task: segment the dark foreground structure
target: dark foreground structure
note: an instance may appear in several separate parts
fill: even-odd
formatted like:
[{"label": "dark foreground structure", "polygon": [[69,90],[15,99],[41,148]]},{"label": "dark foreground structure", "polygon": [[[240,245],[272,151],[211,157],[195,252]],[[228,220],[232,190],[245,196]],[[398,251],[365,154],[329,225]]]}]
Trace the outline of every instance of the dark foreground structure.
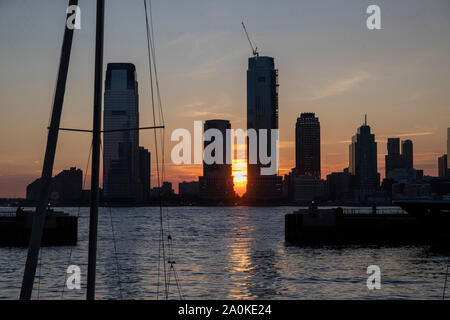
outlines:
[{"label": "dark foreground structure", "polygon": [[345,212],[342,208],[330,209],[321,209],[313,208],[300,210],[285,216],[285,240],[290,243],[312,245],[368,244],[381,245],[395,245],[426,244],[444,246],[450,246],[450,202],[426,202],[416,203],[411,201],[397,204],[409,214],[402,214],[376,213],[375,209],[373,213]]},{"label": "dark foreground structure", "polygon": [[[42,246],[61,246],[76,245],[77,243],[78,217],[69,215],[65,213],[51,210],[47,210],[43,235],[42,242]],[[16,213],[11,213],[1,216],[0,217],[0,246],[23,247],[27,247],[29,244],[34,211],[26,211],[18,209]]]}]

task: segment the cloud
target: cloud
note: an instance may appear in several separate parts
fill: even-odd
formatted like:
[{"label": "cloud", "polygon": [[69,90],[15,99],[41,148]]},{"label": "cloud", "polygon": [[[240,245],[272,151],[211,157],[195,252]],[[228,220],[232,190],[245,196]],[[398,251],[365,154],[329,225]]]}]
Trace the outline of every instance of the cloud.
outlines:
[{"label": "cloud", "polygon": [[229,113],[225,113],[208,111],[193,111],[185,114],[187,117],[191,117],[194,118],[199,117],[211,119],[222,119],[222,118],[226,120],[233,116]]},{"label": "cloud", "polygon": [[191,78],[209,76],[213,75],[214,77],[218,74],[223,73],[230,71],[230,65],[232,61],[237,59],[244,54],[245,50],[241,49],[242,50],[237,50],[223,54],[222,53],[212,54],[209,56],[211,57],[204,60],[198,64],[194,63],[188,72],[182,72],[177,76]]},{"label": "cloud", "polygon": [[323,89],[317,90],[311,99],[312,100],[317,100],[326,98],[342,94],[349,91],[357,85],[363,81],[371,77],[370,73],[364,72],[358,72],[358,73],[346,78],[339,79]]},{"label": "cloud", "polygon": [[427,132],[423,132],[409,133],[397,134],[396,137],[407,137],[420,136],[431,135],[435,133],[431,131],[425,131]]},{"label": "cloud", "polygon": [[211,33],[185,33],[170,41],[165,44],[167,50],[182,52],[185,60],[185,64],[179,68],[177,76],[190,78],[210,76],[230,71],[230,65],[236,65],[232,60],[237,60],[247,53],[248,49],[244,47],[237,49],[233,45],[231,34],[230,32],[221,32]]},{"label": "cloud", "polygon": [[183,116],[189,118],[198,118],[195,120],[219,119],[223,119],[232,121],[236,117],[231,113],[223,111],[225,110],[229,110],[232,103],[232,99],[226,94],[216,98],[215,102],[202,101],[198,100],[184,105],[183,109],[186,109],[180,114]]},{"label": "cloud", "polygon": [[205,102],[201,101],[195,101],[197,102],[193,102],[183,106],[185,107],[183,108],[189,108],[187,109],[196,108],[203,107],[207,104]]},{"label": "cloud", "polygon": [[410,102],[417,101],[421,96],[420,94],[414,93],[416,94],[412,94],[406,97],[405,98],[405,102]]},{"label": "cloud", "polygon": [[224,32],[219,32],[217,33],[202,34],[186,33],[182,34],[176,38],[166,43],[166,47],[184,47],[182,48],[189,47],[193,51],[197,52],[198,51],[204,51],[205,47],[209,49],[214,48],[217,42],[223,41],[224,36],[225,38],[230,33]]}]

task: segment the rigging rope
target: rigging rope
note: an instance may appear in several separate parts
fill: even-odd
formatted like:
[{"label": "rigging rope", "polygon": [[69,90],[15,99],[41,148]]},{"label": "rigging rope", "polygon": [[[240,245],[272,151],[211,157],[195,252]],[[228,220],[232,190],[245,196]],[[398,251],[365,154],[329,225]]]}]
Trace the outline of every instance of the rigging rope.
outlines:
[{"label": "rigging rope", "polygon": [[[112,209],[113,208],[109,207],[109,213],[111,228],[113,240],[114,255],[116,268],[116,271],[118,279],[119,289],[120,299],[123,300],[122,287],[122,285],[120,275],[120,270],[119,266],[117,250],[115,233],[114,228],[112,216]],[[103,152],[102,143],[100,143],[100,151],[103,156]]]},{"label": "rigging rope", "polygon": [[446,296],[445,293],[446,295],[446,291],[448,276],[450,261],[450,257],[448,257],[447,264],[445,279],[444,283],[443,294],[443,299],[444,301]]},{"label": "rigging rope", "polygon": [[112,214],[112,209],[113,208],[109,207],[109,213],[111,225],[112,233],[114,248],[114,253],[115,257],[116,269],[118,278],[120,297],[120,299],[123,300],[122,289],[120,274],[119,264],[117,254],[116,240],[115,235],[113,223]]},{"label": "rigging rope", "polygon": [[40,296],[40,290],[41,274],[41,268],[42,260],[43,250],[43,246],[40,250],[39,255],[39,263],[38,280],[38,285],[37,296],[37,300],[39,300]]},{"label": "rigging rope", "polygon": [[173,252],[172,245],[172,238],[169,234],[168,238],[169,248],[170,249],[169,254],[169,259],[168,263],[170,264],[169,279],[168,287],[169,285],[170,287],[170,280],[171,274],[173,271],[174,275],[175,283],[176,284],[180,299],[183,299],[183,295],[180,282],[179,279],[178,274],[174,266],[176,262],[173,260],[172,255],[172,250]]},{"label": "rigging rope", "polygon": [[[87,178],[89,167],[91,157],[92,149],[92,143],[91,143],[87,161],[85,172],[83,180],[83,185],[82,189],[84,190]],[[65,272],[63,287],[61,298],[62,301],[64,297],[64,296],[67,278],[67,272]],[[70,266],[71,264],[71,259],[73,251],[73,246],[70,246],[70,249],[68,262],[67,266]],[[79,220],[81,208],[82,207],[78,206],[77,219],[78,220]]]},{"label": "rigging rope", "polygon": [[[162,255],[164,275],[165,296],[166,300],[168,298],[167,275],[165,263],[164,231],[163,230],[162,204],[161,197],[161,186],[159,168],[158,140],[156,129],[154,132],[154,138],[156,158],[157,176],[157,183],[159,200],[160,208],[160,242],[159,247],[161,252],[162,249]],[[153,51],[151,49],[152,46],[151,41],[152,43],[148,14],[147,6],[147,2],[148,1],[144,0],[144,5],[146,24],[147,45],[147,49],[149,68],[149,75],[152,107],[153,121],[154,126],[156,126],[155,105],[154,90],[152,68],[152,55]],[[159,281],[160,259],[158,259],[158,271],[157,294],[157,300],[159,297]]]},{"label": "rigging rope", "polygon": [[[172,237],[170,232],[169,211],[167,207],[163,207],[161,191],[162,187],[161,183],[165,178],[165,127],[160,134],[160,140],[162,152],[161,157],[161,176],[159,169],[159,156],[157,132],[154,130],[154,138],[156,158],[157,180],[158,194],[160,209],[160,237],[158,257],[158,270],[157,293],[157,300],[159,297],[159,291],[161,255],[162,253],[162,258],[164,277],[165,298],[168,299],[171,272],[174,272],[175,279],[180,298],[183,298],[181,287],[174,265],[172,243]],[[149,68],[149,73],[153,120],[154,127],[156,124],[155,99],[156,101],[159,123],[163,125],[165,124],[160,91],[159,86],[158,75],[156,61],[156,53],[154,41],[154,33],[151,4],[151,1],[144,0],[144,7],[146,23],[147,49]],[[166,214],[167,234],[168,260],[166,261],[166,253],[164,231],[164,223],[163,218],[164,210]],[[170,264],[169,274],[167,276],[166,263]]]},{"label": "rigging rope", "polygon": [[[163,212],[161,192],[162,186],[161,181],[164,181],[165,175],[165,130],[163,127],[160,136],[160,140],[162,151],[162,159],[161,163],[162,173],[160,177],[159,164],[158,139],[156,129],[154,133],[155,150],[156,156],[157,180],[159,193],[160,215],[160,237],[158,267],[158,282],[157,299],[159,296],[159,280],[161,256],[162,251],[162,257],[164,274],[165,298],[168,299],[169,286],[171,274],[173,271],[180,298],[183,299],[183,296],[180,283],[179,278],[174,266],[175,262],[172,258],[173,254],[172,243],[172,238],[170,232],[170,228],[168,208],[166,207],[168,238],[168,250],[169,260],[167,261],[170,265],[169,276],[169,281],[167,281],[166,258],[164,233]],[[156,97],[157,111],[160,123],[164,126],[164,119],[156,65],[156,58],[154,40],[154,34],[151,4],[151,0],[149,0],[148,10],[147,7],[147,0],[144,0],[144,6],[146,23],[147,49],[149,68],[153,123],[156,128],[155,95]],[[116,243],[112,215],[112,211],[110,206],[110,217],[114,247],[115,258],[121,299],[122,299],[122,290]],[[92,145],[91,143],[85,174],[83,181],[83,189],[84,189],[87,177],[90,158],[92,151]],[[40,288],[42,251],[41,249],[39,260],[38,298],[39,300]],[[67,278],[67,273],[65,273],[61,299],[64,299],[65,290]],[[70,265],[73,252],[73,249],[71,245],[69,253],[68,265]],[[77,215],[77,220],[80,216],[81,208],[79,205]],[[155,83],[153,83],[153,72],[155,79]]]}]

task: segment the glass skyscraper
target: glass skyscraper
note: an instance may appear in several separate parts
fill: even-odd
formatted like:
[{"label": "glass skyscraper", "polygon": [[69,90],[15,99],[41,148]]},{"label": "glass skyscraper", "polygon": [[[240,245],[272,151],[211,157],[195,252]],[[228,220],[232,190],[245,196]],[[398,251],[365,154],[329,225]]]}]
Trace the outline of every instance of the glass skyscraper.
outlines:
[{"label": "glass skyscraper", "polygon": [[[127,131],[105,132],[103,142],[103,191],[105,199],[110,199],[128,201],[140,201],[142,188],[140,184],[139,171],[139,130],[129,130]],[[136,70],[134,65],[130,63],[109,63],[107,67],[105,83],[104,104],[104,131],[137,128],[139,127],[139,107],[138,84],[136,80]]]},{"label": "glass skyscraper", "polygon": [[[258,140],[258,155],[260,147],[266,147],[267,153],[270,156],[271,146],[271,140],[270,129],[278,129],[278,70],[275,69],[274,58],[265,56],[255,56],[248,59],[247,82],[247,129],[255,129],[257,133],[261,129],[267,129],[268,133],[267,146],[261,146]],[[282,177],[276,175],[262,175],[260,170],[263,166],[259,161],[255,164],[247,164],[247,190],[246,197],[259,201],[264,201],[281,198],[281,187]],[[249,149],[247,145],[247,159],[251,159],[248,155]]]}]

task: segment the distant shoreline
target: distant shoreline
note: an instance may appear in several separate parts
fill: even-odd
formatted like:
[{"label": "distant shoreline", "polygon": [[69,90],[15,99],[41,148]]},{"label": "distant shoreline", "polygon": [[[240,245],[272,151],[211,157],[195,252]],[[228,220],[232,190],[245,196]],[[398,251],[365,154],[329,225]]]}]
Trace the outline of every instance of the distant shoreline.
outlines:
[{"label": "distant shoreline", "polygon": [[[297,204],[293,203],[281,204],[267,205],[243,204],[231,205],[191,204],[193,205],[179,204],[168,203],[163,205],[163,207],[209,207],[213,208],[232,207],[296,207],[300,208],[309,206],[309,204]],[[365,207],[369,208],[373,207],[373,204],[361,203],[362,204],[348,203],[317,203],[317,207],[354,207],[356,208]],[[99,207],[108,208],[132,208],[155,207],[159,207],[159,204],[123,204],[119,205],[115,204],[114,205],[100,204]],[[56,205],[51,205],[51,207],[56,208],[88,208],[91,206],[88,204],[77,205],[75,204],[58,204]],[[376,204],[376,207],[380,208],[385,207],[398,207],[397,205],[389,203],[385,203],[381,204]],[[0,207],[9,208],[16,208],[20,205],[13,205],[4,204],[0,203]],[[19,206],[24,207],[35,207],[37,204],[29,204],[23,203]]]}]

